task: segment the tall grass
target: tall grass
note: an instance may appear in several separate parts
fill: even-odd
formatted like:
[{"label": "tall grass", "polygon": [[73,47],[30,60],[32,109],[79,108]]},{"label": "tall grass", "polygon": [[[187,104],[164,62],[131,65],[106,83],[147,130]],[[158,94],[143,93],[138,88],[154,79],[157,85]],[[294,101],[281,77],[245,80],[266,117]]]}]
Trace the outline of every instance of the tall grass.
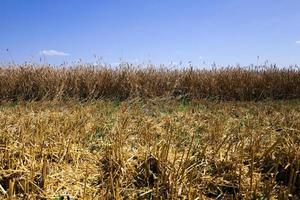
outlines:
[{"label": "tall grass", "polygon": [[134,67],[128,64],[123,64],[116,68],[112,68],[108,66],[96,66],[84,65],[71,68],[65,67],[56,68],[48,66],[27,65],[8,66],[0,69],[0,100],[32,100],[75,99],[83,100],[96,99],[114,99],[123,100],[134,97],[149,98],[165,96],[181,97],[189,99],[197,99],[210,98],[222,100],[239,100],[243,101],[256,100],[260,100],[268,98],[273,99],[292,99],[300,97],[300,70],[296,68],[289,68],[282,69],[274,67],[256,68],[251,68],[233,67],[207,70],[205,69],[196,69],[191,67],[179,69],[173,69],[150,67]]}]

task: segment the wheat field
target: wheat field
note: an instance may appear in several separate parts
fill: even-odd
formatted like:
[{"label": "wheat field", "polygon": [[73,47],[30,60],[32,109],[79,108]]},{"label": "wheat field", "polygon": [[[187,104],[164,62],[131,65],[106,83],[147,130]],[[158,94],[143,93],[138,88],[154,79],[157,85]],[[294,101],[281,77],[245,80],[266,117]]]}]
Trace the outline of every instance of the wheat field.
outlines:
[{"label": "wheat field", "polygon": [[148,67],[134,67],[127,64],[114,68],[107,66],[92,66],[86,65],[74,67],[31,66],[27,64],[23,66],[8,66],[0,68],[0,199],[48,199],[53,200],[74,199],[194,199],[300,199],[300,71],[296,68],[278,68],[274,67],[248,68],[236,67],[206,70],[189,68],[175,69]]},{"label": "wheat field", "polygon": [[135,66],[127,63],[123,63],[117,67],[113,67],[106,65],[101,65],[95,66],[84,64],[72,67],[62,66],[58,67],[28,64],[22,65],[10,65],[0,68],[0,101],[18,101],[22,100],[29,101],[58,99],[59,100],[66,100],[75,99],[80,101],[97,99],[124,100],[137,97],[146,99],[151,98],[170,96],[188,99],[203,99],[226,100],[251,101],[257,101],[267,99],[296,99],[300,97],[300,71],[298,67],[284,68],[279,68],[275,66],[247,67],[231,67],[210,69],[194,68],[190,66],[185,68],[171,68],[150,66]]}]

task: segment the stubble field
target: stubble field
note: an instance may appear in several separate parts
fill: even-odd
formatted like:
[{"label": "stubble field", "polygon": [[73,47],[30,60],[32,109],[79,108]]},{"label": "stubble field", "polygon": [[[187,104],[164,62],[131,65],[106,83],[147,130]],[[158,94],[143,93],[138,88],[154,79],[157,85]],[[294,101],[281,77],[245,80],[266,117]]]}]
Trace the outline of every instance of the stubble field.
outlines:
[{"label": "stubble field", "polygon": [[299,173],[300,161],[300,104],[298,100],[282,101],[240,102],[222,102],[202,100],[190,101],[161,98],[144,100],[138,98],[124,101],[98,100],[85,102],[73,101],[46,101],[31,102],[23,101],[16,103],[10,102],[2,103],[0,110],[0,199],[136,199],[299,199],[300,189],[300,177]]}]

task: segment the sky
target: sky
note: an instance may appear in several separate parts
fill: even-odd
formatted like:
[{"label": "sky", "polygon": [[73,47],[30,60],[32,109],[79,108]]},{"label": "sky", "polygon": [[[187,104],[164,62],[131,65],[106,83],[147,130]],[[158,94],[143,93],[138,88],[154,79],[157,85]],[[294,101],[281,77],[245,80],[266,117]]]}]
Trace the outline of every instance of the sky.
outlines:
[{"label": "sky", "polygon": [[300,65],[300,0],[295,0],[0,0],[0,63],[10,62],[21,63],[28,62],[58,64],[65,62],[71,63],[76,62],[93,63],[102,62],[110,64],[115,64],[126,61],[139,64],[150,62],[154,64],[185,64],[190,63],[197,66],[208,66],[214,63],[221,66],[233,65],[238,64],[242,65],[272,63],[282,66],[295,65]]}]

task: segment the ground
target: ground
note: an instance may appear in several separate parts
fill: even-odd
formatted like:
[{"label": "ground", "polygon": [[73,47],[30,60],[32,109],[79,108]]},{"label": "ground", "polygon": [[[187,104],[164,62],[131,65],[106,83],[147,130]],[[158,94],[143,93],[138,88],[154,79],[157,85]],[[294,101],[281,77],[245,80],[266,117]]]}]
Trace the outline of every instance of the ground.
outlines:
[{"label": "ground", "polygon": [[225,102],[207,101],[190,101],[166,99],[161,98],[149,100],[134,99],[121,102],[113,101],[91,101],[85,102],[71,101],[67,102],[51,101],[3,103],[0,108],[0,198],[27,199],[68,199],[218,199],[299,199],[300,187],[300,177],[299,173],[300,161],[300,101]]}]

